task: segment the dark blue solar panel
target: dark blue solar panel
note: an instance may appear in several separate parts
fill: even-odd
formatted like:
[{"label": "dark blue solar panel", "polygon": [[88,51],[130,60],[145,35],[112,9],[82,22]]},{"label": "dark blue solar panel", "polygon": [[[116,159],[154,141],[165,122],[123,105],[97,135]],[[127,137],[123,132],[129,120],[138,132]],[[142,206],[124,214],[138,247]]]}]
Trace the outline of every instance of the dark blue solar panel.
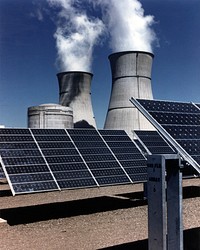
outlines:
[{"label": "dark blue solar panel", "polygon": [[160,135],[157,131],[134,131],[135,134],[138,138],[145,148],[146,147],[150,154],[174,154],[176,153],[173,149]]},{"label": "dark blue solar panel", "polygon": [[[145,158],[137,147],[136,145],[131,139],[125,132],[119,133],[118,130],[112,131],[111,134],[109,130],[107,130],[106,134],[102,129],[98,132],[102,133],[102,137],[106,142],[124,170],[126,172],[127,167],[128,168],[141,168],[146,167],[146,160]],[[131,181],[138,182],[141,178],[137,179],[134,175],[133,179],[133,174],[129,175]],[[146,178],[145,180],[142,181],[146,181]],[[146,172],[147,174],[147,169]],[[143,172],[142,175],[143,177]]]},{"label": "dark blue solar panel", "polygon": [[63,129],[31,129],[31,131],[33,134],[34,135],[66,135],[66,131]]},{"label": "dark blue solar panel", "polygon": [[110,154],[110,150],[108,148],[104,147],[99,147],[101,148],[95,147],[93,148],[79,148],[79,152],[83,155],[91,155],[89,154],[93,155],[108,154]]},{"label": "dark blue solar panel", "polygon": [[19,194],[25,193],[40,192],[49,191],[58,190],[58,188],[55,182],[56,181],[46,181],[44,182],[38,182],[32,183],[34,182],[27,183],[13,184],[12,186],[16,194],[21,193]]},{"label": "dark blue solar panel", "polygon": [[5,178],[5,176],[2,166],[0,164],[0,179]]},{"label": "dark blue solar panel", "polygon": [[4,149],[5,150],[10,149],[8,150],[13,149],[18,149],[16,150],[25,149],[38,149],[38,148],[34,141],[32,142],[27,143],[25,142],[18,143],[16,142],[10,142],[4,143],[0,142],[0,149]]},{"label": "dark blue solar panel", "polygon": [[37,150],[32,149],[26,150],[27,149],[21,150],[9,150],[9,151],[6,149],[2,150],[1,148],[0,150],[0,155],[3,157],[26,157],[37,156],[41,156],[41,152],[40,154],[39,150],[35,149]]},{"label": "dark blue solar panel", "polygon": [[2,128],[4,129],[0,129],[0,135],[29,135],[30,133],[29,129],[22,129],[16,128],[18,129],[12,128],[14,129],[10,128]]},{"label": "dark blue solar panel", "polygon": [[[146,160],[133,142],[123,130],[104,130],[98,131],[94,129],[25,129],[0,129],[0,153],[4,167],[9,177],[9,183],[12,187],[13,194],[37,192],[52,190],[78,188],[122,184],[131,183],[132,175],[143,174],[143,171],[139,172],[138,168],[143,167],[143,161],[146,165]],[[131,172],[131,179],[126,172],[126,168],[136,168],[136,172]]]},{"label": "dark blue solar panel", "polygon": [[98,135],[98,134],[97,130],[93,129],[67,129],[67,131],[69,134],[70,135],[77,135],[75,136],[83,135],[87,136],[88,135]]},{"label": "dark blue solar panel", "polygon": [[[200,171],[200,156],[199,152],[195,146],[196,140],[200,140],[200,110],[197,105],[191,103],[173,102],[160,101],[150,100],[137,100],[131,99],[134,105],[146,116],[148,116],[148,118],[154,125],[158,130],[176,149],[180,153],[184,159],[190,163],[199,173]],[[188,141],[187,143],[184,141]]]},{"label": "dark blue solar panel", "polygon": [[92,171],[93,173],[93,170],[98,169],[103,169],[107,168],[105,169],[112,168],[119,169],[121,168],[118,162],[116,161],[109,161],[107,162],[87,162],[87,164]]},{"label": "dark blue solar panel", "polygon": [[46,142],[50,142],[50,141],[54,142],[58,142],[63,141],[63,142],[70,141],[70,138],[66,135],[36,135],[34,136],[37,142],[41,142],[39,141]]},{"label": "dark blue solar panel", "polygon": [[0,135],[0,141],[3,142],[32,142],[34,141],[31,135]]},{"label": "dark blue solar panel", "polygon": [[102,136],[105,135],[112,135],[117,136],[118,135],[123,136],[123,135],[127,136],[126,132],[123,130],[99,130],[99,132]]},{"label": "dark blue solar panel", "polygon": [[44,155],[45,156],[55,156],[59,157],[57,156],[72,155],[76,155],[78,154],[76,149],[74,148],[54,148],[52,149],[43,149],[42,152]]},{"label": "dark blue solar panel", "polygon": [[[78,130],[78,134],[76,129],[72,132],[70,129],[69,133],[72,139],[82,156],[87,165],[91,170],[91,172],[97,181],[100,186],[104,185],[108,185],[107,181],[104,183],[101,178],[99,180],[99,174],[101,173],[102,178],[107,178],[107,180],[117,180],[117,184],[121,177],[122,184],[126,178],[126,182],[130,182],[130,181],[121,167],[117,162],[113,154],[110,150],[107,145],[97,131],[94,133],[93,129],[91,135],[89,131],[85,133],[85,130]],[[123,137],[125,133],[121,133]],[[119,176],[119,170],[121,174]],[[105,171],[106,167],[108,170]],[[128,136],[125,134],[126,138]]]},{"label": "dark blue solar panel", "polygon": [[59,141],[61,142],[38,142],[39,147],[42,149],[46,149],[51,148],[51,149],[60,148],[66,148],[66,149],[70,148],[74,148],[74,146],[72,142],[71,141],[63,142]]},{"label": "dark blue solar panel", "polygon": [[31,173],[27,174],[16,174],[10,175],[10,179],[13,184],[18,183],[25,182],[25,183],[29,182],[46,181],[53,181],[52,175],[48,172],[42,172],[44,173],[30,174]]},{"label": "dark blue solar panel", "polygon": [[53,172],[60,171],[70,171],[74,170],[75,171],[80,170],[84,170],[86,169],[86,165],[82,162],[76,163],[75,161],[74,163],[70,162],[70,163],[49,164],[50,167]]},{"label": "dark blue solar panel", "polygon": [[110,176],[96,177],[96,178],[98,182],[101,186],[112,185],[127,184],[131,183],[130,182],[129,178],[125,175],[120,176],[116,175],[114,176]]},{"label": "dark blue solar panel", "polygon": [[27,173],[36,173],[49,172],[49,170],[46,164],[42,165],[38,164],[39,165],[28,165],[30,166],[25,165],[19,166],[21,165],[17,166],[7,166],[6,169],[7,173],[10,174]]},{"label": "dark blue solar panel", "polygon": [[88,179],[80,179],[66,180],[68,181],[64,180],[65,181],[61,180],[58,180],[58,183],[61,188],[62,189],[79,188],[96,187],[97,185],[95,181],[93,180],[95,179],[90,178]]},{"label": "dark blue solar panel", "polygon": [[137,101],[149,112],[154,111],[162,112],[166,112],[185,113],[199,113],[199,111],[192,103],[176,102],[168,101],[150,100],[146,100],[138,99]]}]

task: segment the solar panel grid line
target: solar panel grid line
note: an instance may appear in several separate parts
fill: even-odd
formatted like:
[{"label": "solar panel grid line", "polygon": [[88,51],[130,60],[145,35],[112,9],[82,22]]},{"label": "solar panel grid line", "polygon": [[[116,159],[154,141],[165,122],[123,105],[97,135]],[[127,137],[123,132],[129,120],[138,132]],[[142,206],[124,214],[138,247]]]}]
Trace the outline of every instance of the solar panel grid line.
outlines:
[{"label": "solar panel grid line", "polygon": [[[110,148],[108,143],[107,142],[104,137],[106,137],[106,135],[101,135],[101,130],[98,131],[98,132],[104,142],[109,149],[111,153],[119,165],[122,169],[126,176],[129,180],[132,184],[133,183],[131,179],[127,173],[124,168],[121,164],[117,157],[116,156],[113,152],[111,148]],[[109,140],[110,142],[110,137]]]},{"label": "solar panel grid line", "polygon": [[90,174],[95,183],[98,187],[100,186],[98,182],[90,169],[87,164],[84,158],[81,153],[80,153],[78,148],[72,138],[70,134],[68,129],[65,129],[65,131],[69,137],[73,144],[80,156],[82,160]]},{"label": "solar panel grid line", "polygon": [[[181,146],[180,145],[173,136],[172,134],[171,134],[151,115],[150,112],[153,109],[159,111],[159,107],[161,107],[162,101],[157,101],[153,100],[153,101],[148,100],[144,100],[131,98],[130,100],[139,110],[152,124],[172,145],[173,147],[177,149],[178,153],[191,165],[192,165],[195,170],[200,173],[200,163],[199,159],[194,159],[191,155],[187,153],[186,149]],[[200,110],[195,107],[192,103],[182,103],[177,105],[177,108],[174,103],[170,105],[174,107],[173,108],[174,112],[181,111],[186,113],[190,112],[191,113],[200,113]],[[153,106],[154,108],[151,107]]]},{"label": "solar panel grid line", "polygon": [[[78,177],[80,171],[74,171],[73,167],[75,167],[74,162],[80,166],[81,163],[85,167],[80,167],[85,170],[87,169],[80,156],[78,151],[77,151],[68,135],[64,129],[51,129],[39,130],[39,129],[33,132],[38,135],[36,139],[40,139],[38,143],[40,145],[41,149],[44,154],[49,165],[57,181],[57,182],[61,189],[72,188],[71,183],[74,188],[74,183],[82,182],[79,175]],[[73,177],[69,172],[69,167],[73,173]],[[91,185],[96,186],[93,182]],[[92,183],[88,179],[88,183]],[[92,178],[91,174],[89,178]],[[76,182],[73,178],[76,178]]]},{"label": "solar panel grid line", "polygon": [[166,140],[156,131],[137,131],[136,129],[135,134],[135,135],[141,143],[145,148],[150,155],[153,154],[175,154],[176,152]]},{"label": "solar panel grid line", "polygon": [[136,132],[135,135],[138,140],[141,144],[143,148],[144,148],[148,155],[151,155],[152,154],[148,147],[146,145],[143,141],[137,134]]},{"label": "solar panel grid line", "polygon": [[58,184],[56,179],[47,161],[40,147],[39,146],[37,141],[31,129],[29,129],[30,132],[34,140],[34,142],[35,142],[37,146],[39,151],[40,151],[41,154],[48,169],[56,185],[58,190],[61,190],[59,185]]},{"label": "solar panel grid line", "polygon": [[[91,170],[94,175],[100,186],[105,185],[106,185],[103,181],[102,179],[97,176],[96,175],[96,171],[100,171],[97,173],[101,173],[101,175],[108,179],[109,179],[110,172],[106,173],[105,168],[105,164],[113,165],[114,162],[115,164],[115,168],[117,169],[121,168],[120,166],[113,157],[109,149],[100,136],[97,130],[96,131],[92,130],[89,130],[93,133],[91,135],[89,131],[82,130],[69,130],[70,134],[72,131],[72,139],[77,146],[79,151],[81,152],[84,159],[85,159],[86,163]],[[98,143],[98,147],[96,144],[93,151],[90,148],[92,143],[95,143],[93,142]],[[88,145],[82,142],[85,138],[90,147],[86,146]],[[99,154],[99,152],[97,152],[102,150],[100,149],[104,149],[102,153]],[[75,134],[75,131],[79,132]],[[87,149],[90,149],[89,153]],[[83,148],[85,152],[82,151]],[[129,182],[128,178],[126,177],[128,181]],[[109,180],[113,180],[115,179],[111,179]],[[111,168],[110,165],[109,168]],[[76,135],[78,134],[79,136]]]}]

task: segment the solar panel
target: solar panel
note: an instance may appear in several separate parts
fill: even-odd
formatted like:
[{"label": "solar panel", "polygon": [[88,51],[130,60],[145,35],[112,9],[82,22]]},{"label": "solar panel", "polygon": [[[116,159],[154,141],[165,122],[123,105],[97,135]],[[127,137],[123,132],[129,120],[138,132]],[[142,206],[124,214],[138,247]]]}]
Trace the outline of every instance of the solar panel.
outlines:
[{"label": "solar panel", "polygon": [[131,180],[118,162],[115,156],[106,144],[103,139],[101,135],[95,130],[91,130],[78,129],[74,130],[67,130],[71,137],[74,143],[81,154],[84,160],[91,171],[97,182],[99,186],[112,185],[127,183],[131,183]]},{"label": "solar panel", "polygon": [[5,177],[4,172],[0,163],[0,179],[6,178]]},{"label": "solar panel", "polygon": [[176,152],[169,144],[165,139],[163,139],[157,131],[149,131],[135,130],[134,133],[135,135],[141,143],[145,148],[149,155],[150,154],[175,154]]},{"label": "solar panel", "polygon": [[186,161],[194,167],[197,172],[200,172],[200,152],[197,147],[200,140],[200,110],[197,105],[191,103],[175,102],[164,101],[133,99],[132,97],[131,101],[155,127],[170,143],[181,155]]},{"label": "solar panel", "polygon": [[71,139],[68,133],[63,129],[45,129],[41,130],[37,129],[37,130],[31,129],[32,133],[40,148],[41,152],[45,158],[48,165],[51,170],[54,177],[58,185],[62,189],[74,188],[85,187],[89,187],[98,186],[95,180],[80,154]]},{"label": "solar panel", "polygon": [[128,136],[123,130],[108,130],[82,129],[0,129],[0,130],[0,161],[13,194],[41,192],[66,189],[77,188],[95,187],[100,186],[115,185],[146,181],[147,176],[146,160],[134,142]]},{"label": "solar panel", "polygon": [[133,182],[137,182],[146,181],[147,179],[147,173],[146,160],[134,142],[127,135],[125,131],[113,130],[99,130],[99,132],[117,159],[120,164],[131,180]]},{"label": "solar panel", "polygon": [[[1,136],[0,146],[1,164],[7,174],[6,176],[11,187],[13,194],[23,193],[30,192],[34,192],[52,190],[58,190],[58,186],[55,181],[41,153],[35,144],[34,139],[29,129],[0,129],[0,138]],[[28,150],[23,146],[24,142],[28,149]],[[16,147],[15,142],[18,146],[20,147]],[[44,178],[46,175],[47,179]]]}]

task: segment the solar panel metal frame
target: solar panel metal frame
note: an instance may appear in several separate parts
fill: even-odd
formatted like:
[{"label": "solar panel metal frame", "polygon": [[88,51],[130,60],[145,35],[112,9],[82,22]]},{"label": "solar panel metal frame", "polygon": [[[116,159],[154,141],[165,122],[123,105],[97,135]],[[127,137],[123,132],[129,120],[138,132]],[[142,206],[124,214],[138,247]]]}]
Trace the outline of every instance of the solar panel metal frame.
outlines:
[{"label": "solar panel metal frame", "polygon": [[143,114],[158,131],[170,142],[173,147],[177,149],[178,152],[188,163],[192,165],[197,172],[200,173],[200,167],[198,163],[191,157],[191,155],[186,152],[177,142],[158,122],[154,119],[138,100],[132,97],[130,100],[131,103]]}]

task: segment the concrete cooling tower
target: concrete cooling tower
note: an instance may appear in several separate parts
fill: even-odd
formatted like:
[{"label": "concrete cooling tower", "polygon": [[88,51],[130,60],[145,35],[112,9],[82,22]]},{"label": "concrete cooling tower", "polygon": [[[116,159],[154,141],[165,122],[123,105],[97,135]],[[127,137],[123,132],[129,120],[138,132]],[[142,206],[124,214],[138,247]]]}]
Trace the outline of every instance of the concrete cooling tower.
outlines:
[{"label": "concrete cooling tower", "polygon": [[153,99],[151,83],[151,71],[153,55],[152,53],[135,51],[128,51],[124,52],[120,52],[112,54],[109,57],[111,67],[112,77],[112,87],[109,105],[104,127],[104,129],[124,129],[128,134],[132,136],[132,130],[152,130],[153,128],[151,124],[139,112],[132,104],[129,100],[131,97],[143,99]]},{"label": "concrete cooling tower", "polygon": [[68,72],[62,72],[57,74],[59,85],[59,104],[64,106],[68,106],[72,108],[73,112],[73,119],[75,128],[96,128],[96,124],[93,111],[91,99],[91,82],[93,74],[87,72],[72,71]]}]

